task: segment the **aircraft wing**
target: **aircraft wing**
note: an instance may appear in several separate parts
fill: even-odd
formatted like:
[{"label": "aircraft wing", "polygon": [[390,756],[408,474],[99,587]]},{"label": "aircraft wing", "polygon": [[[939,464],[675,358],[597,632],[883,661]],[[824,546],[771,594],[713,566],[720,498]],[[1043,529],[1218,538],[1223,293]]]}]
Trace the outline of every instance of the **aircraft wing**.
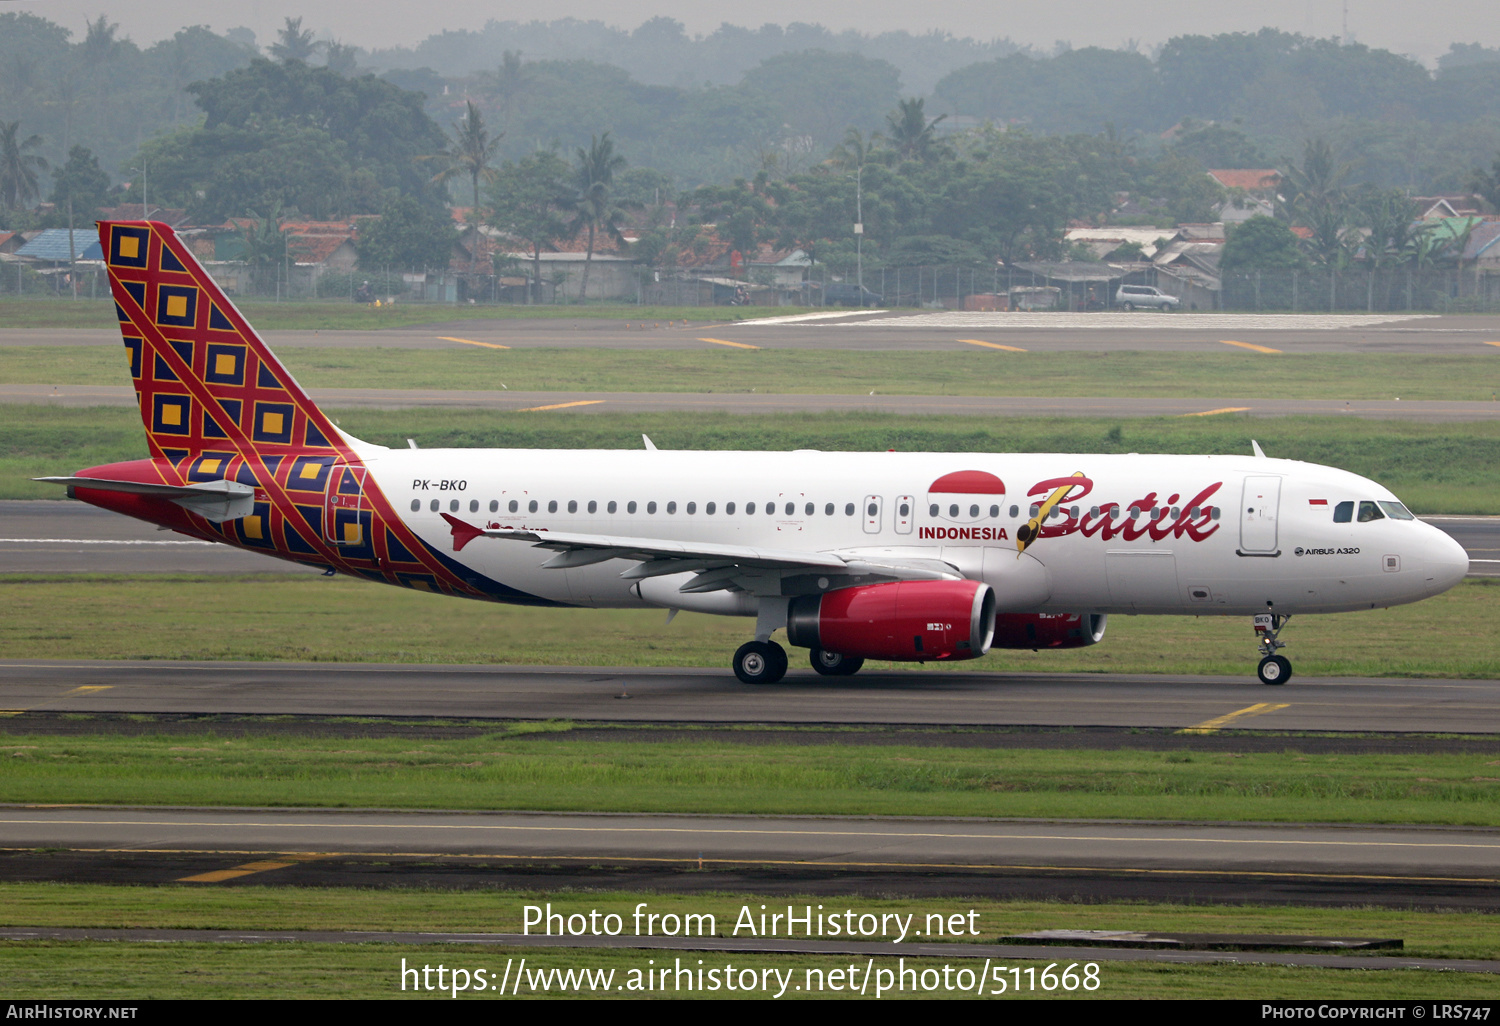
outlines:
[{"label": "aircraft wing", "polygon": [[963,576],[951,565],[935,559],[881,559],[802,550],[788,550],[662,539],[509,528],[481,528],[444,513],[452,531],[456,552],[478,537],[523,541],[557,553],[540,566],[549,569],[567,569],[618,559],[634,561],[636,565],[621,573],[622,578],[636,580],[693,571],[703,572],[701,578],[683,590],[704,591],[736,586],[736,578],[746,574],[814,572],[891,580],[958,579]]}]

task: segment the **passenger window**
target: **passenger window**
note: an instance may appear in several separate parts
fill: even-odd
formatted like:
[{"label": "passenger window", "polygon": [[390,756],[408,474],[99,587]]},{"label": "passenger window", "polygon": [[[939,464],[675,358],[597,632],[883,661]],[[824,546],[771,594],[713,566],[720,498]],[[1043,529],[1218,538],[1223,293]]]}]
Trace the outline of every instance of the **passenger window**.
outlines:
[{"label": "passenger window", "polygon": [[905,518],[909,516],[910,512],[910,506],[904,502],[899,505],[898,509],[900,517]]},{"label": "passenger window", "polygon": [[708,515],[714,515],[716,511],[716,505],[714,502],[710,502],[705,505],[705,513]]},{"label": "passenger window", "polygon": [[733,515],[735,512],[736,504],[733,502],[728,502],[725,506],[725,515]]},{"label": "passenger window", "polygon": [[627,503],[627,513],[631,514],[635,514],[637,510],[637,501],[632,500]]},{"label": "passenger window", "polygon": [[438,499],[433,499],[430,503],[430,511],[435,512],[439,511],[440,503]]},{"label": "passenger window", "polygon": [[1017,518],[1019,511],[1019,507],[1014,504],[1010,506],[1009,513],[1010,518]]},{"label": "passenger window", "polygon": [[808,516],[812,516],[815,512],[815,505],[812,502],[806,503],[804,513]]},{"label": "passenger window", "polygon": [[666,511],[669,514],[675,514],[677,510],[676,500],[667,502]]},{"label": "passenger window", "polygon": [[478,500],[470,500],[469,509],[470,513],[478,512],[479,506]]},{"label": "passenger window", "polygon": [[835,508],[833,503],[827,503],[824,510],[825,516],[830,516],[834,515]]},{"label": "passenger window", "polygon": [[419,511],[421,503],[419,499],[413,499],[411,503],[411,510],[415,512]]},{"label": "passenger window", "polygon": [[499,502],[496,500],[491,500],[489,504],[489,511],[493,513],[498,512],[499,508]]},{"label": "passenger window", "polygon": [[577,512],[578,505],[576,500],[569,500],[567,507],[568,513],[572,514]]},{"label": "passenger window", "polygon": [[558,509],[558,504],[557,500],[550,500],[547,508],[549,513],[556,513]]},{"label": "passenger window", "polygon": [[596,513],[597,509],[597,502],[594,500],[589,500],[587,507],[587,511],[590,515]]},{"label": "passenger window", "polygon": [[776,505],[773,501],[773,503],[766,503],[766,511],[767,515],[775,515],[776,511]]},{"label": "passenger window", "polygon": [[980,507],[976,504],[971,504],[969,511],[969,516],[972,518],[977,518],[980,513]]},{"label": "passenger window", "polygon": [[750,502],[746,504],[745,510],[747,515],[753,515],[756,511],[756,502]]},{"label": "passenger window", "polygon": [[614,514],[617,512],[617,502],[613,500],[608,502],[606,509],[607,513]]},{"label": "passenger window", "polygon": [[950,504],[948,511],[949,517],[956,518],[959,513],[959,507],[955,504]]},{"label": "passenger window", "polygon": [[450,501],[449,509],[451,513],[456,513],[459,509],[459,501],[455,499]]},{"label": "passenger window", "polygon": [[1402,520],[1411,520],[1415,519],[1414,515],[1402,504],[1399,502],[1381,500],[1378,504],[1385,512],[1389,516],[1393,519]]},{"label": "passenger window", "polygon": [[991,505],[989,512],[990,518],[998,518],[1000,515],[1000,509],[999,505]]},{"label": "passenger window", "polygon": [[936,517],[939,513],[939,505],[934,503],[929,505],[929,516]]},{"label": "passenger window", "polygon": [[854,516],[855,512],[855,504],[851,502],[846,504],[845,509],[845,516]]},{"label": "passenger window", "polygon": [[528,503],[528,511],[535,514],[538,510],[538,501],[533,499]]},{"label": "passenger window", "polygon": [[1338,503],[1335,507],[1333,517],[1333,523],[1348,523],[1352,522],[1354,507],[1355,503],[1351,500]]},{"label": "passenger window", "polygon": [[1365,500],[1360,502],[1357,517],[1358,522],[1362,523],[1374,521],[1380,519],[1384,519],[1384,515],[1374,501]]},{"label": "passenger window", "polygon": [[646,512],[649,514],[655,514],[657,510],[657,503],[654,501],[648,501],[646,508]]},{"label": "passenger window", "polygon": [[791,502],[787,502],[785,506],[785,515],[790,516],[795,516],[795,504]]},{"label": "passenger window", "polygon": [[686,514],[692,515],[696,513],[696,502],[688,502],[686,505]]},{"label": "passenger window", "polygon": [[878,516],[879,512],[879,507],[877,503],[872,502],[868,504],[867,511],[867,516],[872,517],[872,518]]}]

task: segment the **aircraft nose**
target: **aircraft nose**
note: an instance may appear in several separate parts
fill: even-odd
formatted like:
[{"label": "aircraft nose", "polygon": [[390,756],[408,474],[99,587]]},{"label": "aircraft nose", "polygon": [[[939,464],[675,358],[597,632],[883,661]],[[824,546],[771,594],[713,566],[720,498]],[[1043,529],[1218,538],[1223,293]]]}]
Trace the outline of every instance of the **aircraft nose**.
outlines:
[{"label": "aircraft nose", "polygon": [[1425,560],[1428,581],[1437,590],[1442,591],[1453,587],[1463,580],[1469,571],[1469,558],[1465,549],[1455,540],[1444,532],[1434,529],[1436,536],[1431,541]]}]

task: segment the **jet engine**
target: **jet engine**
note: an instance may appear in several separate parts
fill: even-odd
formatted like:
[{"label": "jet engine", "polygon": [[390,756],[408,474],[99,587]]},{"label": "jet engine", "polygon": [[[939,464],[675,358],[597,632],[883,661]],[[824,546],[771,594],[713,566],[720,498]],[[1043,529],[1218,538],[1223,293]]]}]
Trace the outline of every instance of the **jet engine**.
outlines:
[{"label": "jet engine", "polygon": [[790,644],[860,658],[871,658],[898,661],[941,661],[977,658],[989,649],[994,630],[996,598],[992,587],[976,580],[900,581],[849,588],[792,599],[788,612],[787,631]]},{"label": "jet engine", "polygon": [[1100,642],[1106,630],[1107,614],[1068,614],[1026,613],[1022,614],[1002,614],[996,617],[993,647],[1007,649],[1049,649],[1084,647]]}]

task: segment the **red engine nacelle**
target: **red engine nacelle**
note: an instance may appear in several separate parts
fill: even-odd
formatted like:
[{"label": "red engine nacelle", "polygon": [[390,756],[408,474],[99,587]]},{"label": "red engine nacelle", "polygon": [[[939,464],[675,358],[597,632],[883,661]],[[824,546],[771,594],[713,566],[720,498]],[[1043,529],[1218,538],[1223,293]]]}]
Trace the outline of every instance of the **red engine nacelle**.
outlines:
[{"label": "red engine nacelle", "polygon": [[996,617],[993,646],[997,648],[1012,649],[1071,648],[1089,646],[1102,640],[1106,628],[1107,614],[1042,614],[1002,614]]},{"label": "red engine nacelle", "polygon": [[821,595],[797,597],[790,605],[787,626],[788,640],[794,645],[834,652],[851,657],[899,661],[954,660],[977,658],[989,649],[994,629],[995,593],[984,582],[965,581],[906,581],[842,589]]}]

